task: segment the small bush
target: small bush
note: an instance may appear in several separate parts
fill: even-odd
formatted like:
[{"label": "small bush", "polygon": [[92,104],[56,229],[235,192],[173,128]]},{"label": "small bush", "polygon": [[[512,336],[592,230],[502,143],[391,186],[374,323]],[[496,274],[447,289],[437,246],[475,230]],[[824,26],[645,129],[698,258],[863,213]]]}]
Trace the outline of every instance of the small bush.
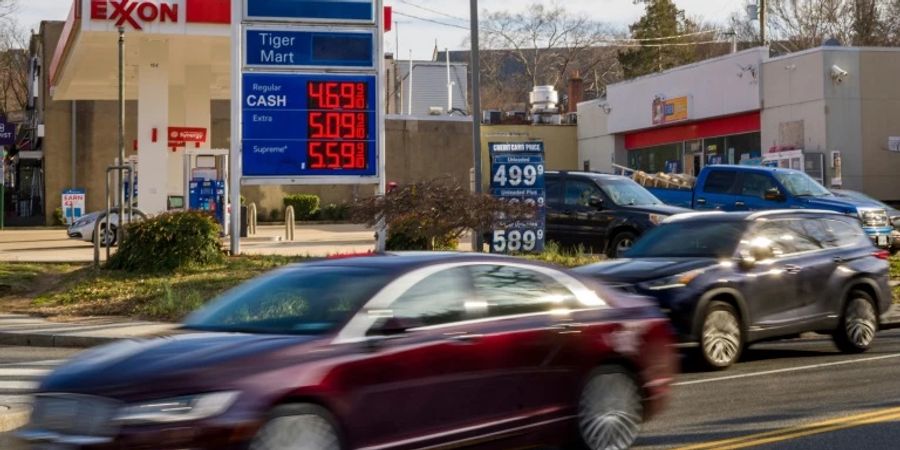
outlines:
[{"label": "small bush", "polygon": [[565,267],[576,267],[595,263],[603,261],[605,257],[601,255],[594,255],[586,252],[581,245],[573,249],[564,249],[557,243],[553,241],[548,241],[545,245],[544,252],[539,254],[526,256],[527,258]]},{"label": "small bush", "polygon": [[57,208],[54,210],[53,217],[53,226],[62,226],[66,225],[66,221],[63,212],[62,208]]},{"label": "small bush", "polygon": [[321,220],[330,221],[345,221],[349,219],[350,207],[345,204],[330,204],[320,209],[320,216]]},{"label": "small bush", "polygon": [[270,211],[268,216],[270,222],[279,222],[283,221],[283,215],[282,211],[276,208],[275,208],[271,210]]},{"label": "small bush", "polygon": [[386,244],[386,250],[391,251],[456,251],[459,244],[458,238],[453,234],[448,234],[433,238],[433,245],[429,245],[429,239],[414,232],[409,232],[412,227],[400,226],[393,228],[389,228]]},{"label": "small bush", "polygon": [[197,212],[174,212],[160,215],[144,221],[135,223],[127,228],[126,237],[119,249],[110,260],[107,267],[114,270],[121,270],[129,272],[146,272],[150,273],[171,272],[190,267],[202,267],[222,263],[224,258],[219,239],[219,226],[210,216]]},{"label": "small bush", "polygon": [[289,206],[293,206],[295,215],[297,220],[310,220],[314,218],[319,209],[320,203],[319,197],[315,195],[298,194],[286,196],[283,200],[283,203],[286,209]]}]

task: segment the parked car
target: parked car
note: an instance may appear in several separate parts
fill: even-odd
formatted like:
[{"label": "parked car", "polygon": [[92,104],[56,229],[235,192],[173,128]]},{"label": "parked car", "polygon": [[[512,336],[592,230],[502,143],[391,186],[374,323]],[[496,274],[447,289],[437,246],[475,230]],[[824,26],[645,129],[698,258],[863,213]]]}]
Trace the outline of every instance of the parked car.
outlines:
[{"label": "parked car", "polygon": [[587,249],[603,252],[611,257],[619,257],[632,246],[636,239],[672,215],[690,211],[686,209],[666,205],[643,187],[627,177],[586,172],[549,172],[545,174],[547,211],[546,228],[547,239],[568,246],[580,245]]},{"label": "parked car", "polygon": [[763,340],[797,335],[804,332],[830,333],[840,350],[853,353],[867,351],[880,324],[880,317],[891,305],[892,297],[889,285],[888,252],[873,247],[857,220],[837,213],[811,210],[780,210],[750,213],[698,213],[674,217],[639,240],[622,261],[583,267],[576,271],[631,292],[654,297],[673,322],[682,342],[698,344],[703,359],[711,368],[726,368],[737,362],[745,345]]},{"label": "parked car", "polygon": [[[69,238],[94,243],[98,233],[100,237],[100,244],[102,247],[113,246],[117,245],[119,221],[117,209],[113,209],[110,213],[108,220],[104,220],[100,227],[99,233],[95,232],[97,221],[106,210],[90,213],[81,217],[68,227],[67,232]],[[140,220],[140,212],[136,210],[134,220]],[[130,213],[126,212],[126,225]]]},{"label": "parked car", "polygon": [[705,167],[701,172],[692,190],[653,188],[649,190],[667,204],[686,207],[697,210],[748,211],[793,208],[798,209],[815,209],[833,211],[859,218],[867,234],[880,248],[887,248],[891,246],[893,228],[884,208],[874,206],[869,202],[847,197],[838,197],[803,172],[786,169],[751,166],[714,165]]},{"label": "parked car", "polygon": [[580,441],[592,450],[630,446],[642,422],[660,410],[668,394],[677,364],[670,323],[652,302],[606,288],[595,281],[564,270],[511,258],[456,254],[409,254],[335,259],[287,267],[237,287],[189,318],[180,335],[152,340],[121,342],[84,353],[49,375],[40,383],[31,423],[17,435],[32,442],[81,444],[88,448],[169,449],[192,448],[316,449],[472,447],[490,449]]},{"label": "parked car", "polygon": [[856,199],[858,201],[870,203],[872,206],[885,209],[894,229],[892,235],[892,250],[896,251],[900,250],[900,210],[886,204],[863,193],[849,190],[832,190],[832,193],[839,197]]}]

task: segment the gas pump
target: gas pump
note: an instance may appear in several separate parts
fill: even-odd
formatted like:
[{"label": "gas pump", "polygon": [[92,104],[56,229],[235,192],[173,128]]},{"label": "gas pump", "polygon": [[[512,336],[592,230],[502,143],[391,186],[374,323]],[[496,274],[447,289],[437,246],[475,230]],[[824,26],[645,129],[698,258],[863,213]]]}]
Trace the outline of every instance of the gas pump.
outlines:
[{"label": "gas pump", "polygon": [[228,224],[230,208],[228,201],[228,167],[229,150],[214,149],[212,150],[188,150],[184,152],[185,184],[185,192],[187,196],[187,209],[195,211],[203,211],[212,214],[227,234],[229,228]]}]

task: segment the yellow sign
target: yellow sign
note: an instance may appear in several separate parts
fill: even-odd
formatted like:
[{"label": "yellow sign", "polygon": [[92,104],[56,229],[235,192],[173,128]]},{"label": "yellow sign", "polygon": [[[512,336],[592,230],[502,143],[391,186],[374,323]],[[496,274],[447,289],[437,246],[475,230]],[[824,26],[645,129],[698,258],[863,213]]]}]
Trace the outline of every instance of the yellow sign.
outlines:
[{"label": "yellow sign", "polygon": [[671,99],[658,98],[653,101],[653,125],[659,125],[687,120],[689,119],[689,98],[685,96]]}]

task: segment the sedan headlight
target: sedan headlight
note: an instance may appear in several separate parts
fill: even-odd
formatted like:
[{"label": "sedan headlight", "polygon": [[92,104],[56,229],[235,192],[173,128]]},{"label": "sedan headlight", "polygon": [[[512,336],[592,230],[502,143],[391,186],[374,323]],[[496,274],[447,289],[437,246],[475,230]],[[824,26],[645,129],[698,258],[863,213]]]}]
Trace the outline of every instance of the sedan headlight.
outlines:
[{"label": "sedan headlight", "polygon": [[650,214],[649,217],[649,221],[654,225],[658,225],[665,221],[670,216],[659,214]]},{"label": "sedan headlight", "polygon": [[680,288],[684,287],[688,285],[705,271],[701,269],[691,271],[668,277],[644,283],[641,285],[646,289],[656,291]]},{"label": "sedan headlight", "polygon": [[199,420],[219,415],[228,410],[238,398],[239,392],[230,391],[179,397],[130,405],[120,408],[113,420],[118,423],[129,424],[145,424],[178,422]]}]

